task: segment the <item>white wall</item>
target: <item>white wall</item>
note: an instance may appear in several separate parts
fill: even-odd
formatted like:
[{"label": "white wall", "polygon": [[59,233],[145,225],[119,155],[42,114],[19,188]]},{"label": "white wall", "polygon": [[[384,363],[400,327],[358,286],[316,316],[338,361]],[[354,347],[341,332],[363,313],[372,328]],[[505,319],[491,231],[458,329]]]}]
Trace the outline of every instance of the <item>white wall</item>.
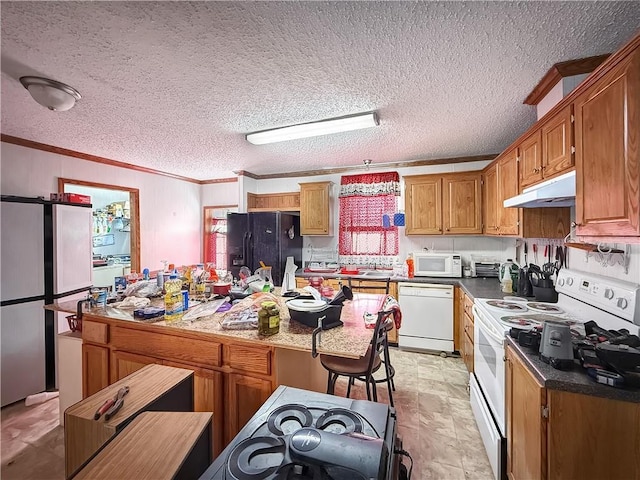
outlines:
[{"label": "white wall", "polygon": [[0,191],[3,195],[40,196],[48,198],[51,192],[57,192],[57,181],[58,177],[137,188],[140,192],[141,266],[155,269],[162,267],[161,260],[167,260],[178,265],[197,263],[201,256],[201,237],[202,211],[200,185],[171,178],[83,160],[6,143],[2,142],[0,146]]},{"label": "white wall", "polygon": [[237,205],[239,198],[239,182],[227,182],[223,183],[217,183],[201,185],[201,203],[203,207],[209,206],[230,205]]}]

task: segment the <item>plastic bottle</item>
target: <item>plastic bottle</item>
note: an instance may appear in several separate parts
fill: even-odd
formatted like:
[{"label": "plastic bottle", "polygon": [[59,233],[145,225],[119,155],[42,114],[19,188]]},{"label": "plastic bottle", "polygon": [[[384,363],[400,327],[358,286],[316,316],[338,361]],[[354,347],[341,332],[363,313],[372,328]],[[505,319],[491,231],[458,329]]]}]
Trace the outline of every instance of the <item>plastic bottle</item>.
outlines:
[{"label": "plastic bottle", "polygon": [[169,279],[164,282],[165,293],[164,297],[165,311],[165,316],[164,314],[165,321],[170,322],[180,320],[183,314],[183,305],[182,282],[176,275],[172,274]]},{"label": "plastic bottle", "polygon": [[500,278],[501,288],[503,292],[507,293],[511,293],[516,291],[517,279],[519,272],[519,266],[513,262],[513,260],[509,258],[506,262],[501,265],[500,270]]},{"label": "plastic bottle", "polygon": [[414,261],[412,253],[409,253],[406,260],[408,277],[410,278],[414,278]]}]

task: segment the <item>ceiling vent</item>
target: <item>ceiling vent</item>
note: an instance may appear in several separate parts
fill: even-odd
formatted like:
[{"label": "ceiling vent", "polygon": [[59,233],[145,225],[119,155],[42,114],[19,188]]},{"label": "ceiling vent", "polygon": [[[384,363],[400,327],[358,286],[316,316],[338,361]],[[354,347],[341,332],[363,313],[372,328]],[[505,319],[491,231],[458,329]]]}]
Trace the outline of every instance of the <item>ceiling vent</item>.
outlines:
[{"label": "ceiling vent", "polygon": [[586,58],[566,61],[557,63],[553,65],[528,96],[523,103],[529,105],[534,105],[537,109],[537,119],[539,119],[549,111],[576,87],[593,71],[608,58],[610,54],[606,54]]}]

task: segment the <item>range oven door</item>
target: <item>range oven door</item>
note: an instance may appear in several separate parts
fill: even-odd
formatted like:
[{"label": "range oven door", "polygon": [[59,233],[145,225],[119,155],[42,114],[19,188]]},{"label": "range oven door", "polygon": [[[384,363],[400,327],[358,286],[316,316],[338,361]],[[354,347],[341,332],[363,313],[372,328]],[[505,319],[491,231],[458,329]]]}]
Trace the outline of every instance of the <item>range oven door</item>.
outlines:
[{"label": "range oven door", "polygon": [[486,314],[474,304],[473,308],[474,318],[474,371],[478,383],[499,430],[501,435],[505,438],[505,371],[504,358],[505,354],[504,347],[504,330],[499,329],[494,326]]}]

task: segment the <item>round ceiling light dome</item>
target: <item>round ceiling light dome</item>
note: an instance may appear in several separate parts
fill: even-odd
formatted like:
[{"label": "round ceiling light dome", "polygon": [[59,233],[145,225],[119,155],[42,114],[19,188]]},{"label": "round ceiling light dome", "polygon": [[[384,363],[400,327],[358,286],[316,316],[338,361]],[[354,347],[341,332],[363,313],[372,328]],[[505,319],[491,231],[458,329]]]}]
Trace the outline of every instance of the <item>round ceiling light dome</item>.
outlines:
[{"label": "round ceiling light dome", "polygon": [[24,76],[19,79],[21,83],[29,92],[35,101],[49,109],[55,111],[66,111],[70,109],[74,106],[76,101],[81,99],[80,93],[75,89],[63,83],[53,80],[41,77],[31,76]]}]

